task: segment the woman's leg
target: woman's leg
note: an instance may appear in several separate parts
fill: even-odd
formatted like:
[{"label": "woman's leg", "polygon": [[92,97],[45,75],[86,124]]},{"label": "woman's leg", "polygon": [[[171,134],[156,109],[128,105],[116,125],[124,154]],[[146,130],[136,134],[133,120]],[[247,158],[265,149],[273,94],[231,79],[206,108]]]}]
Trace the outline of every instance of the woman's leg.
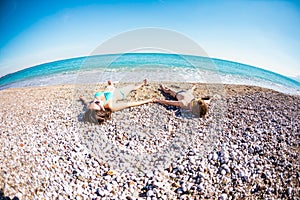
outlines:
[{"label": "woman's leg", "polygon": [[169,95],[173,97],[174,98],[176,98],[177,92],[175,92],[175,91],[163,86],[164,85],[160,85],[160,88],[164,93]]},{"label": "woman's leg", "polygon": [[196,89],[196,85],[193,85],[192,88],[191,88],[188,90],[184,92],[189,95],[193,95],[194,90]]},{"label": "woman's leg", "polygon": [[182,90],[177,92],[161,85],[160,84],[160,89],[166,94],[167,94],[176,99],[179,101],[183,100],[185,97],[185,93],[187,92]]},{"label": "woman's leg", "polygon": [[130,85],[120,88],[116,88],[116,90],[114,92],[114,100],[116,101],[125,99],[130,93],[131,92],[136,90],[140,88],[148,83],[146,79],[141,84],[137,85]]},{"label": "woman's leg", "polygon": [[115,88],[116,89],[113,84],[109,79],[107,82],[107,84],[108,84],[105,89],[105,91],[114,92]]}]

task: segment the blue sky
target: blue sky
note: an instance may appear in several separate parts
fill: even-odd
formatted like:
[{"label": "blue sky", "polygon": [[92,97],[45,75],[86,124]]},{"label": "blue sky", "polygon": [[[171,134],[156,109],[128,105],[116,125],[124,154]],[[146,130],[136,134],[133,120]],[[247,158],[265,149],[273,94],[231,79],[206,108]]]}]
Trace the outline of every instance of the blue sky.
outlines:
[{"label": "blue sky", "polygon": [[90,55],[99,45],[117,35],[124,32],[140,28],[153,27],[172,30],[189,37],[204,49],[208,56],[252,65],[288,76],[300,76],[299,56],[300,52],[300,4],[296,1],[277,1],[273,0],[245,1],[234,0],[230,1],[214,0],[188,0],[184,1],[178,0],[119,1],[115,0],[60,0],[44,1],[34,0],[1,0],[0,11],[0,76],[28,67],[47,62],[74,57]]}]

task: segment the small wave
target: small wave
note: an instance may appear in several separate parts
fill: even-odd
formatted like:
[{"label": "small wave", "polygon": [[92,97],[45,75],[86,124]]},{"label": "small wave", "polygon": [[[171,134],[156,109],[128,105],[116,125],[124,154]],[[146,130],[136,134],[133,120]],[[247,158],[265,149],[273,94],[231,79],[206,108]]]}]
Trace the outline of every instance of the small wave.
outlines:
[{"label": "small wave", "polygon": [[29,68],[0,78],[0,89],[4,89],[12,87],[20,87],[63,84],[94,83],[104,82],[111,80],[121,82],[136,82],[146,78],[152,81],[191,82],[214,83],[221,83],[251,85],[273,89],[282,92],[292,94],[299,94],[300,88],[300,83],[287,77],[265,70],[256,67],[228,61],[197,56],[177,55],[170,54],[138,53],[139,54],[106,55],[76,58],[48,63]]}]

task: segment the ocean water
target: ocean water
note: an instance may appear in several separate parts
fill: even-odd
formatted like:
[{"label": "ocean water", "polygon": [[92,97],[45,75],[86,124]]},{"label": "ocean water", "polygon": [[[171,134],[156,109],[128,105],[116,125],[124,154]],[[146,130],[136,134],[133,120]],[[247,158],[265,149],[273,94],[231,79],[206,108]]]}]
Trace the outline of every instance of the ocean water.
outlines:
[{"label": "ocean water", "polygon": [[149,53],[131,53],[125,54],[102,55],[83,57],[57,61],[32,67],[4,76],[0,78],[0,89],[16,87],[39,86],[63,84],[97,83],[109,80],[116,82],[135,82],[140,81],[146,78],[150,81],[163,81],[217,83],[251,85],[273,89],[277,91],[289,94],[300,94],[300,83],[290,78],[256,67],[234,62],[206,57],[171,54]]}]

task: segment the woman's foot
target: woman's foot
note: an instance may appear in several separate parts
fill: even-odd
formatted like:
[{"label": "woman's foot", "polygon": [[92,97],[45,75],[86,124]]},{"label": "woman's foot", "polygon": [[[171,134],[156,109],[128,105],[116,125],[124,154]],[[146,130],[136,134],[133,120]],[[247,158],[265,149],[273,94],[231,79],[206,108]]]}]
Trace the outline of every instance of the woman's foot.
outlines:
[{"label": "woman's foot", "polygon": [[165,88],[164,87],[161,83],[160,86],[159,84],[160,90],[164,91]]},{"label": "woman's foot", "polygon": [[166,93],[170,92],[170,89],[166,88],[161,84],[159,85],[161,92],[162,90],[165,94]]},{"label": "woman's foot", "polygon": [[165,87],[162,85],[160,85],[160,90],[164,93],[171,96],[171,97],[176,98],[176,92],[170,89]]},{"label": "woman's foot", "polygon": [[113,84],[109,79],[107,82],[108,86],[106,86],[106,91],[108,91],[112,92],[116,89],[115,88]]},{"label": "woman's foot", "polygon": [[143,86],[144,86],[148,85],[148,81],[149,80],[145,79],[143,81]]},{"label": "woman's foot", "polygon": [[194,90],[197,88],[197,85],[195,84],[194,83],[191,89]]}]

